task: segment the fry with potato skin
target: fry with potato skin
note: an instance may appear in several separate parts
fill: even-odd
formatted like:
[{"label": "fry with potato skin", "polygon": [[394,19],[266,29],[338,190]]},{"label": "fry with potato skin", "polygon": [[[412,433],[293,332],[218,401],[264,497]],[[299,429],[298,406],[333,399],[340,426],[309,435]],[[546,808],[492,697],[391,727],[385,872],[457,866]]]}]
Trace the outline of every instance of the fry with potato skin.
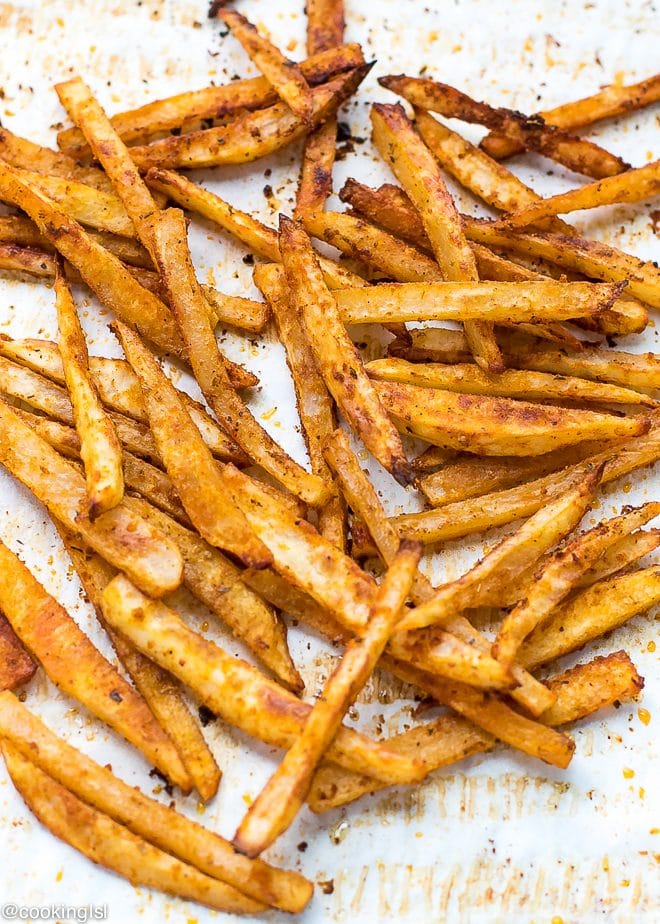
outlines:
[{"label": "fry with potato skin", "polygon": [[422,546],[404,539],[374,599],[365,633],[359,640],[349,644],[341,660],[325,683],[323,692],[312,708],[301,734],[296,740],[245,815],[232,841],[238,850],[250,856],[258,855],[289,827],[307,797],[315,770],[340,727],[345,713],[371,675],[400,616],[416,575],[422,550]]},{"label": "fry with potato skin", "polygon": [[26,650],[7,619],[0,612],[0,690],[12,690],[31,679],[36,672],[37,666]]}]

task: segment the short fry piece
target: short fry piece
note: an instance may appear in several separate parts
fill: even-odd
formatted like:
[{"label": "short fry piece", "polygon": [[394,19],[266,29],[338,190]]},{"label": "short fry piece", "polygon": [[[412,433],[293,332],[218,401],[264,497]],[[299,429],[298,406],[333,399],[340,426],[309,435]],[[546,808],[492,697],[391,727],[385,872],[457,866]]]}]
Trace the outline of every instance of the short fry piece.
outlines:
[{"label": "short fry piece", "polygon": [[0,614],[0,690],[12,690],[18,686],[30,680],[36,671],[37,666],[24,647],[6,617]]},{"label": "short fry piece", "polygon": [[542,715],[542,721],[553,726],[575,721],[619,700],[636,697],[643,689],[644,683],[627,653],[623,651],[617,651],[605,656],[598,656],[589,661],[548,679],[548,686],[557,696],[556,702]]}]

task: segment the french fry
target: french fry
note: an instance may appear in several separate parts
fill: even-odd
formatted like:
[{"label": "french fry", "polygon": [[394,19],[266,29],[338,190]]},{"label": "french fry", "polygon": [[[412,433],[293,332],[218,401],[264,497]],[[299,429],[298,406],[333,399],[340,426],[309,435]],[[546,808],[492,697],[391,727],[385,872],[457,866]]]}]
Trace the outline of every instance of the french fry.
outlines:
[{"label": "french fry", "polygon": [[15,135],[6,128],[0,127],[0,159],[6,163],[17,168],[34,172],[44,175],[57,176],[84,184],[106,192],[112,192],[112,187],[104,173],[96,167],[84,167],[78,164],[75,159],[64,153],[57,152]]},{"label": "french fry", "polygon": [[121,447],[112,421],[105,411],[90,374],[87,347],[71,293],[59,262],[55,282],[55,291],[59,333],[59,350],[68,391],[70,396],[76,428],[80,439],[80,454],[84,467],[87,490],[89,520],[93,521],[101,514],[114,507],[123,499],[124,487]]},{"label": "french fry", "polygon": [[[610,84],[591,96],[566,103],[549,110],[545,110],[539,113],[546,124],[570,131],[590,126],[597,121],[616,117],[652,104],[660,99],[660,75],[655,75],[633,85]],[[481,147],[493,158],[502,159],[517,153],[522,149],[507,136],[491,131],[481,142]]]},{"label": "french fry", "polygon": [[223,479],[221,471],[195,425],[177,391],[161,370],[156,360],[137,335],[117,321],[113,327],[128,361],[141,384],[146,412],[161,458],[186,511],[200,534],[211,544],[234,554],[248,567],[265,567],[272,562],[269,553],[250,528],[244,516],[237,507]]},{"label": "french fry", "polygon": [[473,99],[453,87],[427,79],[406,77],[401,75],[378,78],[380,84],[406,99],[416,107],[439,112],[444,116],[481,124],[492,130],[499,131],[526,149],[545,155],[572,170],[598,179],[622,173],[630,167],[626,162],[593,143],[546,124],[542,118],[525,116],[515,111],[502,108],[495,108]]},{"label": "french fry", "polygon": [[[420,216],[436,259],[445,279],[449,281],[478,281],[478,275],[474,256],[462,232],[458,213],[434,159],[412,125],[401,106],[374,104],[371,111],[372,137],[378,149],[407,192]],[[503,363],[492,329],[484,321],[470,321],[463,326],[476,361],[482,368],[500,372],[503,368]]]},{"label": "french fry", "polygon": [[422,476],[437,471],[448,463],[454,461],[462,455],[458,452],[459,451],[430,446],[411,461],[411,466],[418,476]]},{"label": "french fry", "polygon": [[145,172],[152,167],[172,169],[189,169],[251,162],[279,150],[304,136],[311,126],[315,127],[330,117],[355,91],[370,70],[371,65],[363,65],[312,89],[312,113],[309,122],[302,120],[281,102],[262,110],[239,116],[228,125],[179,135],[172,135],[148,145],[131,147],[131,156],[140,170]]},{"label": "french fry", "polygon": [[518,650],[518,660],[528,668],[539,666],[581,647],[589,641],[622,625],[636,615],[645,611],[660,602],[660,570],[657,565],[627,574],[617,575],[594,584],[554,610],[551,619],[532,632]]},{"label": "french fry", "polygon": [[176,811],[148,797],[119,779],[107,768],[100,765],[58,737],[12,695],[8,693],[0,696],[0,737],[25,756],[31,758],[36,766],[89,805],[106,814],[138,835],[210,876],[230,884],[255,900],[292,912],[302,911],[312,895],[312,885],[297,872],[277,869],[260,860],[250,860],[234,851],[228,841]]},{"label": "french fry", "polygon": [[522,227],[539,222],[549,217],[574,211],[599,207],[619,203],[633,203],[658,195],[660,191],[660,161],[656,161],[639,168],[629,170],[618,176],[609,177],[557,195],[538,201],[518,210],[509,210],[513,212],[499,222],[504,227]]},{"label": "french fry", "polygon": [[[307,337],[298,311],[291,305],[282,268],[274,264],[261,264],[255,267],[254,280],[271,307],[280,339],[285,347],[287,360],[294,384],[299,415],[313,473],[327,481],[331,476],[322,453],[324,443],[335,429],[336,421],[333,401],[318,370],[315,358]],[[340,496],[335,495],[318,512],[320,532],[343,552],[346,542],[346,519],[344,505]]]},{"label": "french fry", "polygon": [[196,377],[204,394],[223,428],[252,459],[295,495],[312,504],[323,504],[331,492],[330,487],[315,475],[309,473],[291,459],[260,426],[231,386],[201,297],[188,250],[185,220],[180,210],[170,209],[157,215],[152,228],[154,252],[169,295],[170,302],[177,318]]},{"label": "french fry", "polygon": [[91,547],[116,567],[124,571],[142,588],[151,595],[158,596],[174,591],[181,584],[183,568],[181,556],[174,544],[127,508],[126,499],[92,523],[84,515],[86,504],[85,482],[83,476],[25,424],[4,401],[0,401],[0,462],[44,504],[52,515],[60,520],[70,529],[80,534]]},{"label": "french fry", "polygon": [[578,588],[589,586],[594,583],[620,571],[654,551],[660,546],[660,530],[656,529],[647,531],[641,530],[623,538],[606,551],[598,562],[576,583]]},{"label": "french fry", "polygon": [[493,648],[493,655],[506,666],[511,665],[522,642],[552,611],[578,583],[580,578],[590,569],[615,542],[660,514],[660,503],[650,503],[641,508],[628,511],[619,517],[604,521],[596,527],[578,536],[544,562],[526,589],[523,599],[504,619],[499,629]]},{"label": "french fry", "polygon": [[259,333],[263,331],[269,321],[269,313],[266,305],[244,297],[227,295],[210,286],[202,285],[202,290],[206,301],[212,313],[216,324],[234,327],[250,333]]},{"label": "french fry", "polygon": [[[216,645],[188,629],[173,610],[144,596],[123,575],[118,575],[103,591],[102,605],[105,618],[116,629],[126,636],[142,651],[189,686],[204,703],[227,722],[276,747],[290,748],[303,729],[311,708],[246,663],[229,655]],[[416,782],[424,776],[425,766],[414,759],[397,760],[388,750],[385,743],[378,743],[347,728],[342,728],[328,752],[331,758],[344,766],[360,765],[367,774],[404,783]]]},{"label": "french fry", "polygon": [[[205,119],[219,119],[248,110],[263,109],[277,102],[277,95],[267,80],[263,77],[234,81],[225,85],[208,87],[195,91],[190,91],[146,104],[136,109],[119,113],[111,118],[112,125],[126,144],[147,140],[149,137]],[[310,85],[316,85],[363,64],[365,60],[358,44],[346,44],[336,48],[329,48],[301,62],[300,67],[305,78]],[[60,149],[70,155],[66,162],[73,158],[79,159],[90,154],[83,133],[77,128],[68,128],[59,132],[57,138]],[[0,156],[5,156],[0,146]],[[96,174],[103,175],[97,169]]]},{"label": "french fry", "polygon": [[381,464],[403,485],[412,481],[412,475],[398,434],[384,411],[375,391],[364,371],[362,360],[344,328],[335,302],[324,281],[307,236],[300,226],[282,216],[280,237],[284,269],[291,292],[320,372],[328,389],[354,429]]},{"label": "french fry", "polygon": [[376,390],[386,410],[401,432],[419,437],[439,446],[447,446],[485,455],[539,455],[586,440],[613,439],[639,435],[648,430],[649,420],[642,417],[622,418],[600,412],[555,407],[507,399],[458,393],[388,382],[374,382]]},{"label": "french fry", "polygon": [[657,401],[649,396],[633,390],[609,384],[603,384],[572,376],[562,376],[526,370],[508,370],[496,375],[486,373],[474,364],[458,364],[454,365],[410,363],[403,359],[386,358],[370,361],[365,367],[370,377],[377,380],[498,397],[506,397],[529,401],[571,401],[592,403],[637,405],[652,408],[657,406]]},{"label": "french fry", "polygon": [[239,913],[253,913],[263,910],[265,906],[223,882],[205,875],[131,833],[128,828],[115,822],[108,816],[87,805],[41,770],[19,751],[4,740],[0,745],[12,781],[30,810],[54,835],[78,850],[94,862],[114,871],[131,882],[159,889],[167,893],[204,904],[216,910]]},{"label": "french fry", "polygon": [[37,666],[26,650],[6,618],[0,613],[0,690],[12,690],[31,679],[35,674]]},{"label": "french fry", "polygon": [[233,840],[236,849],[249,856],[257,856],[289,827],[307,797],[315,770],[340,727],[345,713],[371,675],[400,617],[418,568],[422,546],[403,540],[374,600],[365,633],[360,640],[349,645],[341,660],[326,682],[323,692],[312,708],[303,730],[240,823]]},{"label": "french fry", "polygon": [[259,34],[255,26],[239,13],[232,10],[219,10],[218,17],[227,25],[234,36],[240,43],[251,60],[268,81],[281,99],[296,115],[306,123],[310,123],[312,118],[312,100],[311,91],[299,66],[284,56],[280,50],[267,39]]},{"label": "french fry", "polygon": [[23,643],[56,686],[81,703],[91,712],[128,741],[176,785],[186,792],[190,791],[191,781],[173,744],[165,731],[159,726],[143,699],[102,655],[58,602],[51,597],[26,567],[4,544],[0,543],[0,608]]},{"label": "french fry", "polygon": [[307,52],[311,59],[322,52],[341,45],[343,38],[345,22],[344,5],[343,0],[311,0],[306,4],[307,26]]}]

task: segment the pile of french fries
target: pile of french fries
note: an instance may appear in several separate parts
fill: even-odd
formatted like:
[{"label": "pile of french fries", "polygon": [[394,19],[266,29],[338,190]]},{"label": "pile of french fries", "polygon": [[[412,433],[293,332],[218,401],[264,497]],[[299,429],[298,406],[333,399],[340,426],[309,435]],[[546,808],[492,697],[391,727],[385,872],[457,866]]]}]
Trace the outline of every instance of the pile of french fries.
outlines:
[{"label": "pile of french fries", "polygon": [[[564,726],[640,691],[644,683],[625,651],[590,658],[558,674],[552,663],[660,603],[660,568],[639,563],[660,545],[660,529],[644,529],[660,512],[655,500],[578,531],[603,486],[660,458],[660,357],[609,349],[603,337],[635,335],[660,305],[659,267],[583,236],[560,215],[610,204],[640,202],[660,193],[660,161],[635,167],[574,132],[660,100],[660,76],[530,116],[487,105],[432,79],[384,76],[379,83],[411,105],[372,105],[373,143],[398,182],[373,189],[351,178],[339,193],[349,211],[329,211],[339,107],[355,94],[371,67],[356,44],[344,44],[343,0],[307,0],[308,58],[294,64],[242,15],[219,4],[216,12],[263,76],[184,93],[108,117],[81,77],[54,87],[73,125],[59,132],[56,152],[0,129],[0,199],[14,211],[0,217],[0,269],[53,281],[59,340],[0,338],[0,463],[46,507],[123,669],[118,671],[10,549],[0,543],[0,744],[11,778],[29,808],[57,836],[129,880],[228,912],[303,911],[314,888],[300,873],[274,868],[259,857],[291,824],[305,803],[318,814],[390,785],[410,785],[467,756],[505,745],[560,768],[568,767],[576,745]],[[142,793],[53,734],[16,692],[38,670],[133,746],[173,785],[208,802],[218,791],[222,773],[183,690],[229,725],[284,753],[279,765],[246,813],[231,842]],[[248,405],[256,377],[224,356],[215,337],[217,324],[257,336],[272,325],[286,351],[310,464],[302,467],[263,429]],[[254,161],[304,138],[296,211],[272,229],[178,171]],[[348,710],[375,670],[392,673],[445,711],[384,740],[343,724]],[[188,223],[200,217],[243,244],[257,260],[253,276],[264,302],[231,296],[198,282],[188,247]],[[419,570],[423,548],[512,523],[517,525],[468,572],[437,587]],[[287,618],[339,645],[334,668],[315,702],[303,699],[303,682],[287,646]],[[519,151],[532,151],[588,178],[570,191],[544,200],[509,171],[505,160]],[[89,356],[72,285],[85,284],[115,317],[111,326],[126,359]],[[182,584],[246,645],[255,663],[236,658],[189,626],[171,596]],[[398,483],[426,499],[426,510],[389,517],[359,460],[360,443]],[[350,335],[358,322],[389,330],[387,354],[366,362]],[[447,174],[498,213],[494,220],[460,215],[444,180]],[[159,360],[191,370],[207,402],[199,405],[174,385]],[[434,114],[488,128],[476,147]],[[313,238],[334,246],[351,264],[319,254]],[[408,436],[429,444],[411,460]],[[477,623],[488,611],[493,631]]]}]

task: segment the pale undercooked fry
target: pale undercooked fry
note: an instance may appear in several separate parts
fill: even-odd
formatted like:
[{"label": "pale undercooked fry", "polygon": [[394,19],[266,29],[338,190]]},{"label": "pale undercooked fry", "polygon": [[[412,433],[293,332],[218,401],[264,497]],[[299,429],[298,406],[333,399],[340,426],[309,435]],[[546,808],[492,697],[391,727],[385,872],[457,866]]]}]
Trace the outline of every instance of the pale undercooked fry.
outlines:
[{"label": "pale undercooked fry", "polygon": [[267,39],[260,35],[254,25],[238,12],[231,10],[222,10],[217,14],[229,28],[234,36],[240,43],[252,61],[266,78],[283,102],[301,119],[307,123],[311,122],[312,114],[312,100],[311,91],[299,66],[284,56],[280,50]]},{"label": "pale undercooked fry", "polygon": [[161,458],[187,513],[200,534],[211,544],[235,554],[247,567],[266,567],[271,561],[270,555],[251,530],[244,516],[235,504],[230,492],[224,482],[221,471],[195,425],[177,391],[162,371],[156,360],[137,335],[117,321],[114,327],[127,359],[141,384],[145,409]]},{"label": "pale undercooked fry", "polygon": [[184,700],[178,682],[169,674],[142,654],[104,623],[100,604],[101,592],[117,573],[115,569],[93,552],[70,531],[55,523],[86,594],[94,609],[99,620],[108,634],[119,659],[160,726],[173,743],[194,787],[205,802],[216,794],[222,774],[196,720]]},{"label": "pale undercooked fry", "polygon": [[[123,575],[118,575],[105,589],[102,600],[104,616],[111,625],[125,635],[141,650],[188,685],[205,704],[229,723],[274,746],[289,748],[302,731],[311,708],[245,662],[231,656],[214,644],[191,631],[174,612],[162,604],[144,597]],[[358,763],[368,775],[408,783],[419,780],[425,773],[424,765],[413,759],[399,760],[389,752],[385,742],[379,743],[347,728],[342,727],[329,751],[330,758],[353,769]]]},{"label": "pale undercooked fry", "polygon": [[247,897],[236,889],[195,869],[153,846],[145,840],[131,833],[128,828],[113,821],[109,816],[86,804],[41,770],[4,739],[0,745],[11,779],[27,805],[34,814],[54,835],[75,848],[96,863],[116,872],[133,883],[155,888],[170,894],[205,904],[217,910],[238,913],[254,913],[264,909],[264,905]]},{"label": "pale undercooked fry", "polygon": [[307,235],[299,225],[282,216],[280,236],[283,263],[293,302],[297,308],[320,372],[328,388],[342,411],[367,447],[384,467],[403,485],[413,479],[398,433],[384,411],[375,391],[364,371],[362,361],[343,325],[333,297],[326,286]]},{"label": "pale undercooked fry", "polygon": [[28,653],[5,616],[0,613],[0,690],[12,690],[31,679],[38,667]]},{"label": "pale undercooked fry", "polygon": [[621,417],[593,411],[555,407],[508,399],[459,393],[390,382],[374,382],[377,392],[385,408],[401,431],[419,437],[439,446],[447,446],[485,455],[539,455],[585,440],[614,439],[643,434],[648,428],[648,419],[641,417]]},{"label": "pale undercooked fry", "polygon": [[260,860],[249,860],[236,852],[225,839],[118,779],[109,769],[98,764],[55,735],[11,694],[0,695],[0,737],[33,761],[35,765],[88,804],[108,815],[157,846],[209,875],[228,883],[256,900],[293,912],[301,911],[312,896],[312,885],[297,872],[277,869]]},{"label": "pale undercooked fry", "polygon": [[[325,442],[336,427],[334,404],[317,366],[315,358],[304,328],[300,314],[290,300],[282,268],[274,264],[261,264],[255,267],[254,276],[255,283],[261,290],[271,307],[280,339],[285,347],[288,365],[292,375],[302,429],[309,455],[312,471],[326,481],[332,479],[322,452]],[[318,512],[319,531],[343,552],[346,542],[346,519],[343,501],[339,495],[334,495]]]},{"label": "pale undercooked fry", "polygon": [[75,159],[64,153],[57,152],[15,135],[4,127],[0,127],[0,158],[6,163],[18,168],[35,172],[45,175],[57,176],[76,181],[107,192],[113,191],[111,185],[104,173],[97,168],[80,166]]},{"label": "pale undercooked fry", "polygon": [[71,293],[62,271],[62,266],[59,261],[55,284],[55,295],[59,333],[59,348],[65,380],[71,401],[76,428],[80,439],[80,455],[83,462],[87,489],[88,515],[91,521],[116,506],[122,499],[124,492],[124,484],[121,447],[114,425],[104,409],[90,373],[86,341]]},{"label": "pale undercooked fry", "polygon": [[231,386],[206,313],[188,250],[186,225],[183,213],[176,209],[169,209],[156,215],[152,226],[153,244],[158,264],[170,297],[170,303],[178,321],[197,380],[223,429],[231,436],[253,461],[260,465],[289,490],[309,503],[320,504],[327,500],[332,488],[315,475],[307,472],[290,458],[260,426]]},{"label": "pale undercooked fry", "polygon": [[616,541],[660,514],[660,503],[650,503],[641,508],[625,512],[619,517],[604,521],[596,527],[577,537],[550,557],[535,574],[519,604],[505,617],[499,629],[493,648],[493,655],[508,667],[515,659],[517,650],[526,636],[549,615],[586,573]]},{"label": "pale undercooked fry", "polygon": [[111,563],[128,574],[139,586],[152,595],[159,596],[174,591],[182,581],[183,562],[177,548],[166,537],[128,509],[125,500],[92,523],[84,515],[86,504],[85,480],[72,465],[66,461],[24,423],[18,417],[4,401],[0,401],[0,462],[46,506],[51,514],[61,520],[67,527],[80,534],[91,547]]},{"label": "pale undercooked fry", "polygon": [[237,849],[249,856],[258,855],[289,827],[307,797],[315,770],[340,727],[345,713],[372,673],[400,616],[415,577],[421,555],[422,546],[404,539],[374,599],[364,635],[357,641],[349,644],[341,660],[326,682],[322,693],[312,708],[301,733],[244,817],[236,832],[233,842]]},{"label": "pale undercooked fry", "polygon": [[18,636],[56,686],[78,701],[140,751],[176,785],[189,792],[191,781],[172,742],[156,721],[144,701],[103,656],[57,601],[51,597],[25,566],[4,544],[0,543],[0,607]]},{"label": "pale undercooked fry", "polygon": [[651,397],[627,388],[608,384],[603,384],[572,376],[563,376],[526,370],[506,370],[499,374],[487,374],[475,364],[455,364],[412,363],[396,358],[385,358],[368,362],[365,367],[370,377],[379,380],[468,393],[543,402],[562,401],[594,402],[604,404],[623,404],[656,407],[658,402]]},{"label": "pale undercooked fry", "polygon": [[518,112],[502,108],[495,108],[473,99],[453,87],[428,79],[399,76],[379,77],[380,84],[405,98],[416,107],[436,111],[447,117],[478,123],[507,135],[528,150],[536,151],[575,171],[597,179],[621,173],[630,167],[627,163],[594,143],[571,135],[553,126],[546,125],[541,118],[526,116]]}]

